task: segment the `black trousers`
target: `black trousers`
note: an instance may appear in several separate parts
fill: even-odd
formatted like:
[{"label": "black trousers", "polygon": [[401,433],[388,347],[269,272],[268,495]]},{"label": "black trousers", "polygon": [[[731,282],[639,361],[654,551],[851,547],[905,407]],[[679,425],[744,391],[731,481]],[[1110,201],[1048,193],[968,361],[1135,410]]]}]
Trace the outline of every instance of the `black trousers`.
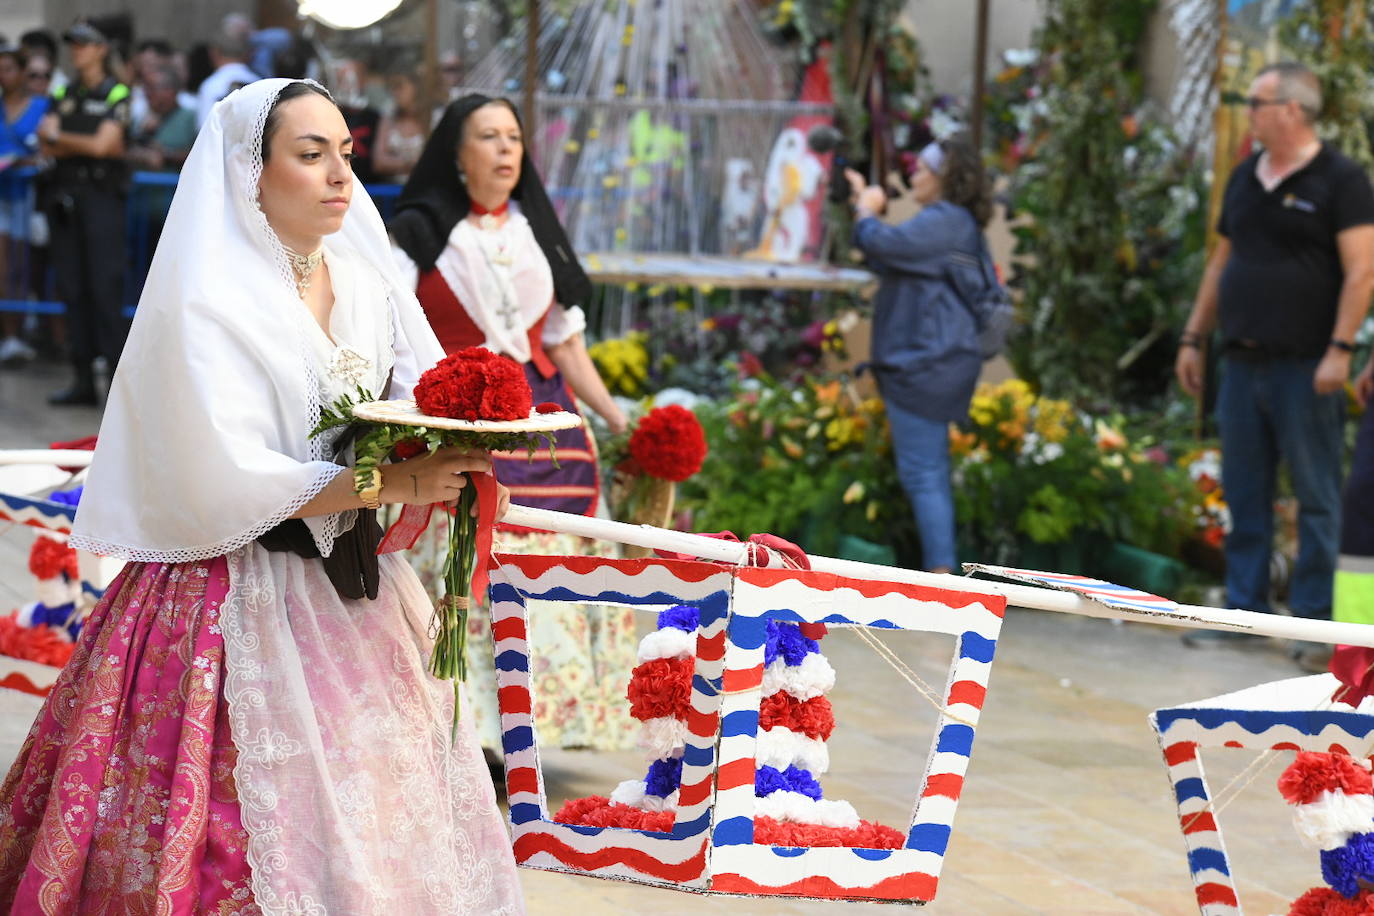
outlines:
[{"label": "black trousers", "polygon": [[72,360],[79,378],[90,376],[93,359],[104,356],[113,372],[127,336],[129,323],[122,315],[126,258],[126,216],[124,195],[116,191],[84,184],[56,188],[49,216],[51,227],[50,255],[55,268],[59,296],[67,308],[67,331]]}]

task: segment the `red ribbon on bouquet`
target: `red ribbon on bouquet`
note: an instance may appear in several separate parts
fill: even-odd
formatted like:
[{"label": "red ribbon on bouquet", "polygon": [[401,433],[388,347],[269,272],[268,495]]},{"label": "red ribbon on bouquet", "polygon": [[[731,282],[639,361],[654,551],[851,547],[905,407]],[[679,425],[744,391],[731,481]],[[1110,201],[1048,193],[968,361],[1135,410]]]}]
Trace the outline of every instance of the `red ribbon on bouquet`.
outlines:
[{"label": "red ribbon on bouquet", "polygon": [[[474,565],[471,578],[470,593],[476,600],[484,600],[488,581],[488,572],[497,500],[497,479],[491,473],[469,474],[467,478],[475,486],[478,511]],[[379,543],[377,550],[378,555],[411,548],[428,525],[434,509],[443,506],[442,502],[425,505],[406,504],[397,521],[391,525]]]}]

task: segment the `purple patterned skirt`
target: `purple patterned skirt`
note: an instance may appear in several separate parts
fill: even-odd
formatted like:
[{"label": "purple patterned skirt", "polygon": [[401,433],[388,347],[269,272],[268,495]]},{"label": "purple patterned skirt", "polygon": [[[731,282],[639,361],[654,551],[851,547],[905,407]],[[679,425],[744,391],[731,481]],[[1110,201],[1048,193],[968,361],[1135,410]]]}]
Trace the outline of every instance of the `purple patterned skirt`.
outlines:
[{"label": "purple patterned skirt", "polygon": [[[547,448],[537,450],[532,461],[525,450],[493,453],[496,477],[509,488],[512,504],[582,515],[595,515],[600,488],[597,459],[594,441],[585,425],[577,428],[558,431],[554,436],[558,466],[554,467]],[[558,372],[545,379],[530,361],[523,368],[533,393],[533,403],[555,402],[569,412],[578,413],[572,394]]]}]

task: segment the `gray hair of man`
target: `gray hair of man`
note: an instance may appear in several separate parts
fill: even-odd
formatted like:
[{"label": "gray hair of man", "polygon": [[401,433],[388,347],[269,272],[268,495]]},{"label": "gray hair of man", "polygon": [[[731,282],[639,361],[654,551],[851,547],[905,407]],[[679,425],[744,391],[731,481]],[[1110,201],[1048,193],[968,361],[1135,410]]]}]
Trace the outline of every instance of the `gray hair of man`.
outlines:
[{"label": "gray hair of man", "polygon": [[170,64],[157,64],[149,68],[147,76],[147,81],[149,88],[165,89],[180,92],[184,87],[182,79],[175,67]]},{"label": "gray hair of man", "polygon": [[252,50],[250,42],[247,37],[239,33],[227,31],[222,31],[209,42],[212,48],[219,52],[222,56],[231,60],[246,61]]},{"label": "gray hair of man", "polygon": [[1306,65],[1292,61],[1283,61],[1267,65],[1256,73],[1257,78],[1272,73],[1278,76],[1277,99],[1295,102],[1304,115],[1307,123],[1312,125],[1318,118],[1323,108],[1323,95],[1319,79]]}]

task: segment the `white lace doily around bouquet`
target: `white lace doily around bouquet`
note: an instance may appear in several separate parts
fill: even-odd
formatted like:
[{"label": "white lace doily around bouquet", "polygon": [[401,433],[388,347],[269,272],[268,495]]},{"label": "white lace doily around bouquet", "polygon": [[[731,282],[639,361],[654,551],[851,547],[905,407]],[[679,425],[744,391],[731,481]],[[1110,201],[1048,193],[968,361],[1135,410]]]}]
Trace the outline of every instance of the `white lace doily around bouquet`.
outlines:
[{"label": "white lace doily around bouquet", "polygon": [[531,433],[550,432],[582,426],[583,420],[578,414],[566,411],[546,413],[532,413],[528,418],[513,420],[466,420],[428,415],[421,412],[412,399],[368,401],[353,407],[353,414],[360,419],[380,423],[419,426],[442,429],[497,433]]}]

